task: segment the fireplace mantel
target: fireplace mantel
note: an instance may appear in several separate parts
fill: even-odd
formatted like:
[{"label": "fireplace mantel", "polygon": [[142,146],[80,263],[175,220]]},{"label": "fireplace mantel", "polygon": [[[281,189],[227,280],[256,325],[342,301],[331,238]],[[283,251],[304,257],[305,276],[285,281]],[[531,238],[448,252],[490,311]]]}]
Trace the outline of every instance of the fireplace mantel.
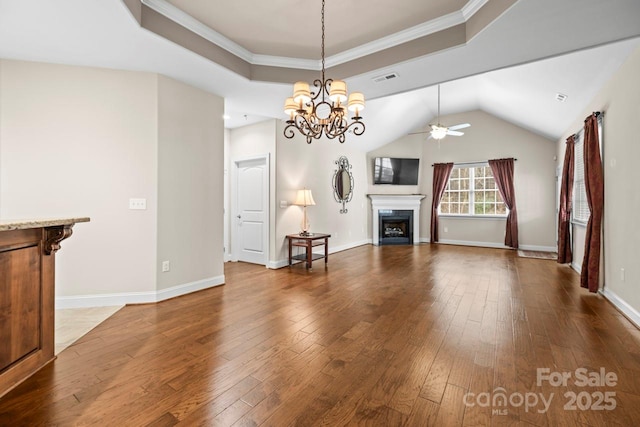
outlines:
[{"label": "fireplace mantel", "polygon": [[419,244],[420,234],[419,230],[420,218],[420,211],[421,201],[427,196],[422,194],[401,195],[397,194],[369,194],[368,196],[371,200],[373,213],[372,216],[372,233],[374,245],[379,245],[379,210],[413,210],[413,227],[414,245]]}]

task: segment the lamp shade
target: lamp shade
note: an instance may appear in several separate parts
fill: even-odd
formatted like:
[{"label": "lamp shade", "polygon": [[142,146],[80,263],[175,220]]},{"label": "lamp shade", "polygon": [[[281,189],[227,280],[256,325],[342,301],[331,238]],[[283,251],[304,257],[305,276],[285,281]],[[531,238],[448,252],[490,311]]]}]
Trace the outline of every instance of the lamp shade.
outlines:
[{"label": "lamp shade", "polygon": [[284,111],[287,116],[291,116],[295,114],[298,108],[298,104],[294,101],[292,97],[288,97],[285,102]]},{"label": "lamp shade", "polygon": [[305,189],[301,190],[298,190],[295,202],[293,203],[294,205],[303,206],[311,206],[316,204],[314,200],[312,195],[311,190]]},{"label": "lamp shade", "polygon": [[334,80],[331,84],[329,97],[332,102],[338,102],[343,103],[347,101],[347,86],[345,82],[341,80]]},{"label": "lamp shade", "polygon": [[349,111],[353,111],[358,112],[362,111],[365,107],[365,102],[363,93],[358,92],[354,92],[349,95],[348,106]]},{"label": "lamp shade", "polygon": [[309,84],[306,82],[296,82],[294,85],[294,89],[293,98],[296,103],[300,104],[301,102],[304,104],[308,103],[311,100]]}]

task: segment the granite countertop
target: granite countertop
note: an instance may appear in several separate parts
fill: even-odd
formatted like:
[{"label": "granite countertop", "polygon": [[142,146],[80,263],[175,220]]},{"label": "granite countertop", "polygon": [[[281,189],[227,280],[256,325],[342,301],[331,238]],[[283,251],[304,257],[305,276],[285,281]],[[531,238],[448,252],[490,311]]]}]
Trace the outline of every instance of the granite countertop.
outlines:
[{"label": "granite countertop", "polygon": [[46,219],[20,219],[16,220],[0,219],[0,231],[5,231],[25,229],[66,225],[70,225],[81,222],[90,222],[90,217],[79,217],[77,218],[68,218]]}]

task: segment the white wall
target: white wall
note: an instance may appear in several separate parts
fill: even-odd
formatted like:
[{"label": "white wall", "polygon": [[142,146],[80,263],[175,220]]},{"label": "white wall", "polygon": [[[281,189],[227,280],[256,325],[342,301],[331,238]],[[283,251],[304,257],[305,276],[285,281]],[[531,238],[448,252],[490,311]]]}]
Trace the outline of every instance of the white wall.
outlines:
[{"label": "white wall", "polygon": [[[432,195],[433,163],[486,161],[492,159],[512,157],[519,159],[515,165],[515,179],[516,202],[518,210],[519,238],[521,247],[544,250],[552,250],[556,247],[555,224],[555,160],[556,148],[554,143],[540,136],[481,111],[472,111],[464,113],[441,117],[441,122],[447,124],[470,123],[471,127],[464,129],[465,135],[460,137],[448,136],[440,142],[426,139],[428,135],[409,135],[368,154],[369,170],[374,157],[384,156],[399,157],[421,157],[421,168],[419,185],[415,187],[399,186],[397,192],[403,194],[415,192],[428,195],[422,202],[420,230],[422,241],[429,241]],[[439,222],[440,241],[499,247],[503,247],[506,219],[467,219],[442,217]],[[395,186],[371,185],[371,193],[395,192]],[[372,183],[372,172],[366,177]]]},{"label": "white wall", "polygon": [[[1,218],[91,217],[91,222],[75,225],[73,236],[62,243],[62,248],[57,254],[57,296],[67,296],[132,292],[146,292],[155,290],[157,174],[156,146],[157,132],[156,95],[157,77],[153,74],[2,60],[0,88],[0,196],[2,203],[0,214]],[[147,211],[128,210],[130,197],[147,198]]]},{"label": "white wall", "polygon": [[230,261],[230,252],[231,248],[230,243],[230,234],[229,230],[230,224],[230,165],[230,130],[225,128],[224,131],[224,152],[223,156],[224,166],[223,199],[224,215],[223,220],[224,234],[224,261]]},{"label": "white wall", "polygon": [[[581,129],[585,118],[594,111],[603,111],[603,154],[605,189],[605,200],[603,224],[604,242],[603,246],[604,294],[639,325],[640,323],[640,265],[637,261],[637,255],[640,244],[640,228],[638,224],[637,213],[640,209],[640,198],[634,184],[640,181],[640,169],[637,164],[640,157],[640,137],[634,125],[640,121],[640,57],[640,49],[636,49],[617,73],[600,91],[559,140],[557,145],[558,165],[562,168],[566,138]],[[582,235],[575,235],[574,258],[579,265],[582,261],[584,244]],[[621,268],[625,270],[625,279],[622,280]]]},{"label": "white wall", "polygon": [[[368,221],[369,207],[366,195],[368,190],[366,154],[357,148],[358,138],[366,138],[366,134],[341,144],[337,140],[320,139],[308,144],[300,134],[291,139],[285,138],[283,134],[285,123],[278,120],[276,137],[277,141],[277,191],[276,200],[291,203],[295,200],[297,190],[305,187],[311,190],[316,204],[306,208],[312,232],[327,233],[333,235],[329,241],[329,251],[343,250],[370,242]],[[274,259],[281,263],[287,260],[288,251],[285,235],[300,232],[300,224],[302,217],[302,207],[291,205],[283,209],[278,208],[276,214],[276,233],[275,237],[276,255]],[[354,197],[346,206],[348,213],[340,214],[341,204],[336,202],[333,197],[332,179],[337,166],[335,162],[341,156],[346,156],[351,164],[354,183]]]},{"label": "white wall", "polygon": [[[131,302],[149,302],[195,290],[191,285],[167,293],[168,287],[218,276],[218,284],[222,282],[222,122],[222,99],[176,83],[155,74],[5,60],[0,60],[0,217],[6,219],[89,216],[92,222],[75,225],[73,236],[63,242],[56,261],[56,294],[58,307],[121,304]],[[176,259],[171,273],[160,281],[158,259]],[[128,198],[147,198],[147,210],[128,210]],[[189,141],[191,152],[178,151],[175,140]],[[159,84],[165,101],[158,103]],[[159,154],[163,160],[161,169],[158,163]],[[210,281],[199,287],[215,284]]]},{"label": "white wall", "polygon": [[[220,202],[223,198],[223,134],[223,99],[163,76],[158,77],[158,222],[157,277],[158,289],[165,289],[194,282],[211,280],[220,283],[223,279],[223,206]],[[161,272],[161,266],[163,260],[170,260],[170,272]]]},{"label": "white wall", "polygon": [[[331,141],[324,139],[308,144],[304,138],[297,136],[293,139],[286,139],[283,134],[285,123],[279,120],[269,120],[261,123],[233,129],[229,132],[230,152],[229,169],[235,160],[265,154],[270,154],[270,246],[269,267],[276,268],[287,265],[288,250],[285,235],[299,232],[302,215],[302,207],[292,205],[297,190],[306,187],[312,190],[316,205],[307,208],[312,231],[332,234],[329,245],[329,251],[333,252],[368,243],[368,213],[366,168],[365,153],[348,143],[341,144],[336,140]],[[353,166],[352,171],[354,178],[354,197],[347,205],[348,213],[340,214],[341,205],[334,200],[332,184],[333,175],[336,168],[335,162],[341,156],[346,156]],[[284,208],[279,207],[281,200],[288,205]],[[229,191],[234,191],[232,182]],[[233,221],[231,217],[231,230],[233,230]]]},{"label": "white wall", "polygon": [[[269,259],[273,260],[275,249],[273,237],[275,234],[275,208],[276,204],[275,200],[276,176],[275,170],[276,144],[275,140],[276,124],[276,120],[269,120],[238,128],[233,129],[229,131],[229,163],[227,167],[229,168],[230,193],[233,194],[235,183],[233,183],[233,170],[235,161],[257,156],[269,155],[269,170],[270,168],[269,189],[270,221],[269,228]],[[229,218],[229,229],[231,252],[233,251],[233,238],[234,218]],[[232,197],[229,197],[227,212],[231,213],[235,210],[231,204],[236,200]]]}]

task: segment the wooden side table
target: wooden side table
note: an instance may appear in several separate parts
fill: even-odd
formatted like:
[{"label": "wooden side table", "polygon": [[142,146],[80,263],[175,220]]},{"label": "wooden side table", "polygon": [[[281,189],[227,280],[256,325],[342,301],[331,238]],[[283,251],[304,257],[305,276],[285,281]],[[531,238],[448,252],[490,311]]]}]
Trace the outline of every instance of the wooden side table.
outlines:
[{"label": "wooden side table", "polygon": [[[289,257],[288,258],[289,266],[292,266],[293,260],[297,260],[306,262],[306,268],[312,269],[312,261],[324,258],[326,266],[328,259],[328,239],[332,236],[329,234],[313,233],[308,236],[302,236],[298,234],[292,234],[285,236],[288,240]],[[295,246],[305,248],[305,254],[295,255],[292,254],[292,248]],[[312,249],[317,246],[321,246],[324,245],[324,254],[313,253]]]}]

